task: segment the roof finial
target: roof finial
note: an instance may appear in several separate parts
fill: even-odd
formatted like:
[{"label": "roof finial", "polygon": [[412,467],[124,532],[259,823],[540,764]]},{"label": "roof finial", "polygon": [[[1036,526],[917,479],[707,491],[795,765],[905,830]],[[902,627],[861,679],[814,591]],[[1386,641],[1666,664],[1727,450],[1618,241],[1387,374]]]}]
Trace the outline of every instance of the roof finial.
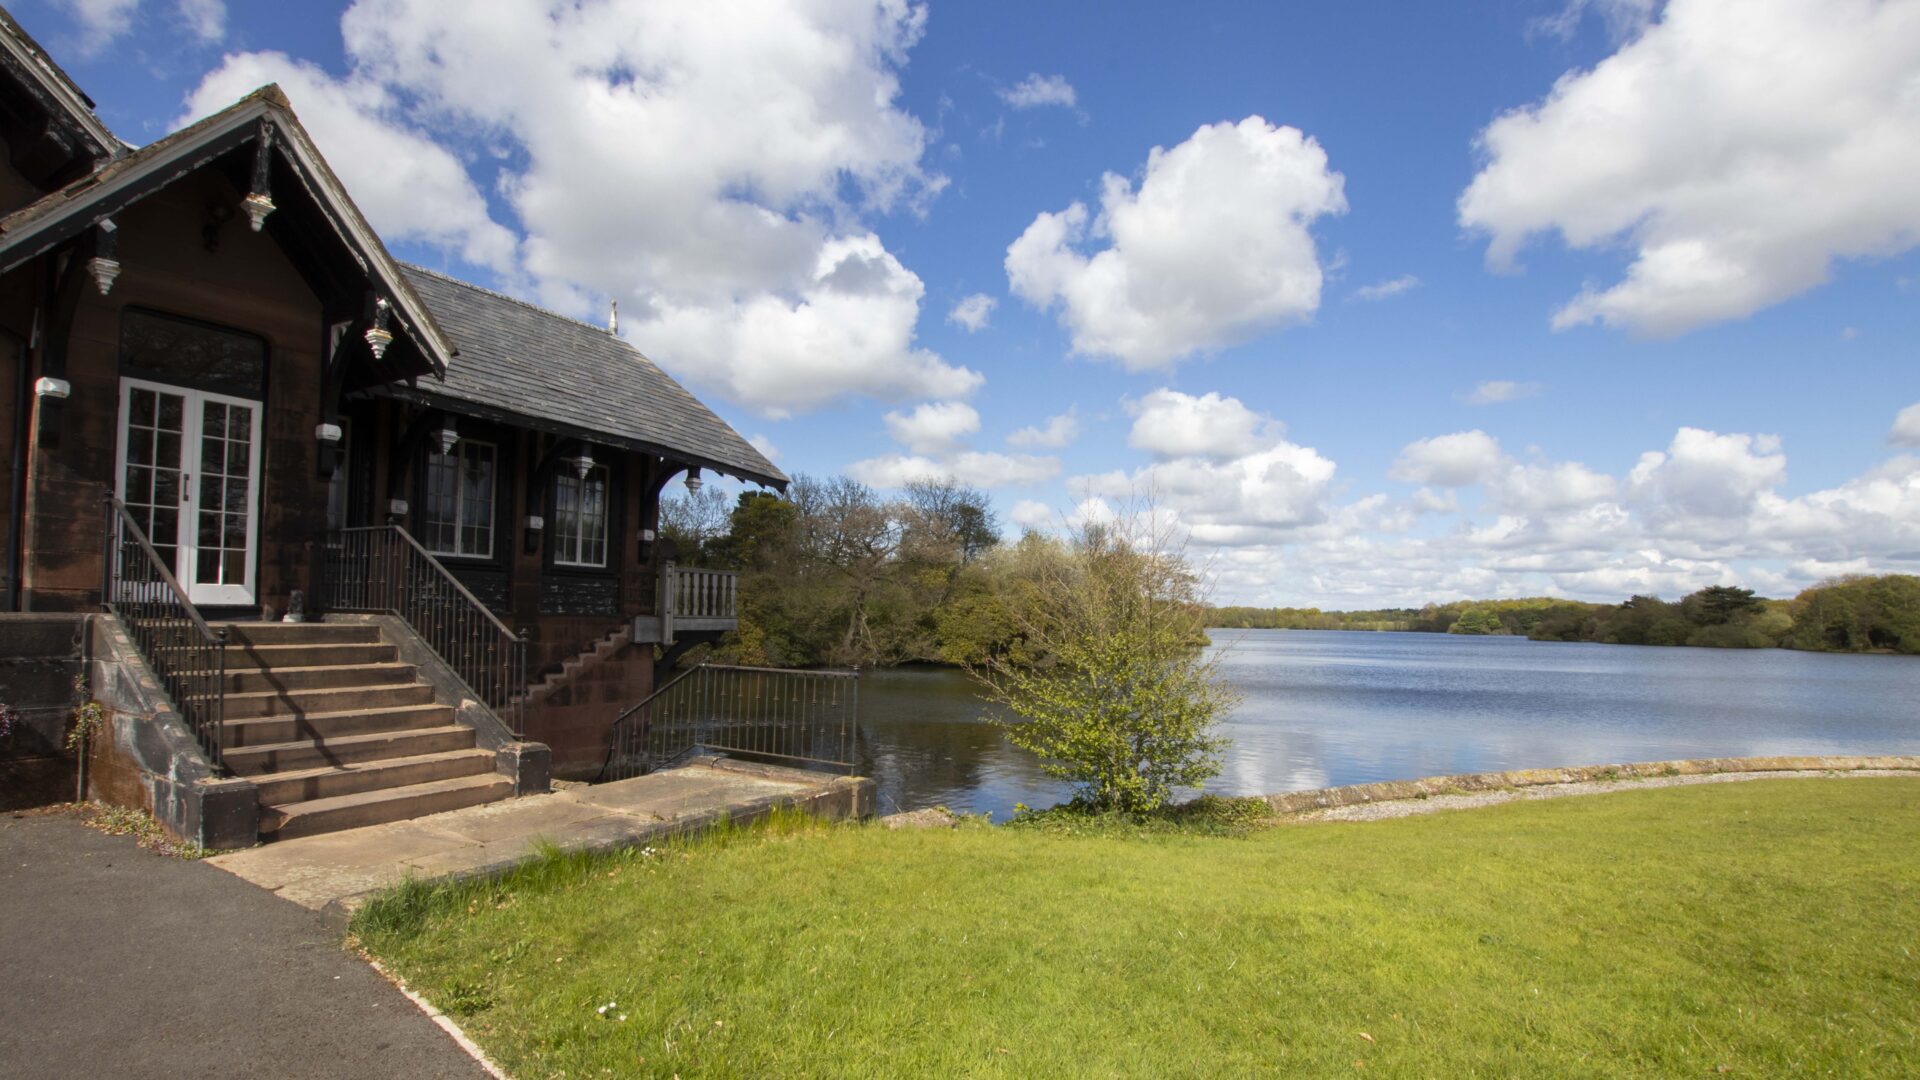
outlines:
[{"label": "roof finial", "polygon": [[618,334],[618,302],[615,298],[611,303],[611,309],[608,324],[608,329],[610,333]]}]

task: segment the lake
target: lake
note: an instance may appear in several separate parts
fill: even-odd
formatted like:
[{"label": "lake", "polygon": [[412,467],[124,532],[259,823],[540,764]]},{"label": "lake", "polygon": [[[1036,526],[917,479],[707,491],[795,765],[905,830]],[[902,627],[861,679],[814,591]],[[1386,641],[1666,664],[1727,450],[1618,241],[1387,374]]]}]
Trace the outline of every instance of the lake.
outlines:
[{"label": "lake", "polygon": [[[1615,646],[1440,634],[1215,630],[1212,639],[1226,652],[1222,670],[1244,699],[1220,730],[1230,741],[1223,771],[1207,790],[1246,796],[1455,773],[1685,758],[1793,754],[1920,753],[1920,658],[1792,652]],[[881,813],[935,805],[1007,819],[1016,803],[1045,807],[1066,798],[1067,787],[1043,776],[1032,757],[1007,745],[964,675],[951,670],[906,668],[863,672],[860,710],[866,741],[862,767],[879,785]]]}]

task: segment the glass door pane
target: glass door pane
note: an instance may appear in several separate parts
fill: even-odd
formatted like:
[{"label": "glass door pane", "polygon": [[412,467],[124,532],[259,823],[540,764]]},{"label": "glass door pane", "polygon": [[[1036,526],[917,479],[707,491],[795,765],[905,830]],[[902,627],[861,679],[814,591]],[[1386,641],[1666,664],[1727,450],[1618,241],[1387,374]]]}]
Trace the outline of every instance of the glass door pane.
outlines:
[{"label": "glass door pane", "polygon": [[159,556],[177,576],[182,568],[179,559],[179,526],[186,493],[183,487],[186,447],[183,438],[189,393],[128,384],[123,393],[123,448],[119,492],[134,521],[145,533]]},{"label": "glass door pane", "polygon": [[252,486],[253,406],[207,399],[201,403],[195,566],[191,586],[246,586],[253,508],[250,496]]}]

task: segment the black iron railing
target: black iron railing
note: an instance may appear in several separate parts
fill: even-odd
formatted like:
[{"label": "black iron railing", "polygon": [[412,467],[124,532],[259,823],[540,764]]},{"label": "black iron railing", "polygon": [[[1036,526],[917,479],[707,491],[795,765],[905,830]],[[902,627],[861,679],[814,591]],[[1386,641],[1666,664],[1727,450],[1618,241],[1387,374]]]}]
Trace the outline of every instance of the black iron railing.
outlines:
[{"label": "black iron railing", "polygon": [[110,495],[105,500],[103,603],[118,619],[168,696],[193,730],[212,764],[222,765],[227,629],[211,627],[191,602],[188,595],[121,500]]},{"label": "black iron railing", "polygon": [[513,631],[400,525],[339,529],[326,533],[319,591],[323,610],[392,614],[406,621],[472,692],[473,697],[487,705],[518,737],[524,734],[528,640]]},{"label": "black iron railing", "polygon": [[670,766],[696,751],[730,754],[852,773],[858,736],[858,671],[806,671],[702,664],[680,674],[615,719],[608,756],[599,778],[603,781],[629,778]]}]

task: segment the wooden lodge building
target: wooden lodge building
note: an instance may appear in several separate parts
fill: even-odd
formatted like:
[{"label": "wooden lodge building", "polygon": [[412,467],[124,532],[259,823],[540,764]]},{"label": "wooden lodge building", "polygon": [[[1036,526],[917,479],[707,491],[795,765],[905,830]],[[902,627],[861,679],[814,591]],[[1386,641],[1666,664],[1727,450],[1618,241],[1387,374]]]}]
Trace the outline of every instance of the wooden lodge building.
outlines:
[{"label": "wooden lodge building", "polygon": [[[555,775],[591,775],[600,766],[612,717],[653,689],[656,668],[733,625],[731,577],[677,570],[655,535],[662,489],[717,473],[779,489],[787,477],[727,424],[617,334],[392,258],[273,85],[146,147],[128,148],[97,119],[88,98],[5,12],[0,10],[0,345],[1,609],[0,655],[9,653],[5,628],[92,615],[79,648],[100,696],[116,692],[115,714],[166,721],[165,739],[128,727],[91,756],[95,792],[149,806],[171,827],[213,842],[341,827],[545,788],[545,746]],[[183,764],[183,739],[196,743],[204,762]]]}]

